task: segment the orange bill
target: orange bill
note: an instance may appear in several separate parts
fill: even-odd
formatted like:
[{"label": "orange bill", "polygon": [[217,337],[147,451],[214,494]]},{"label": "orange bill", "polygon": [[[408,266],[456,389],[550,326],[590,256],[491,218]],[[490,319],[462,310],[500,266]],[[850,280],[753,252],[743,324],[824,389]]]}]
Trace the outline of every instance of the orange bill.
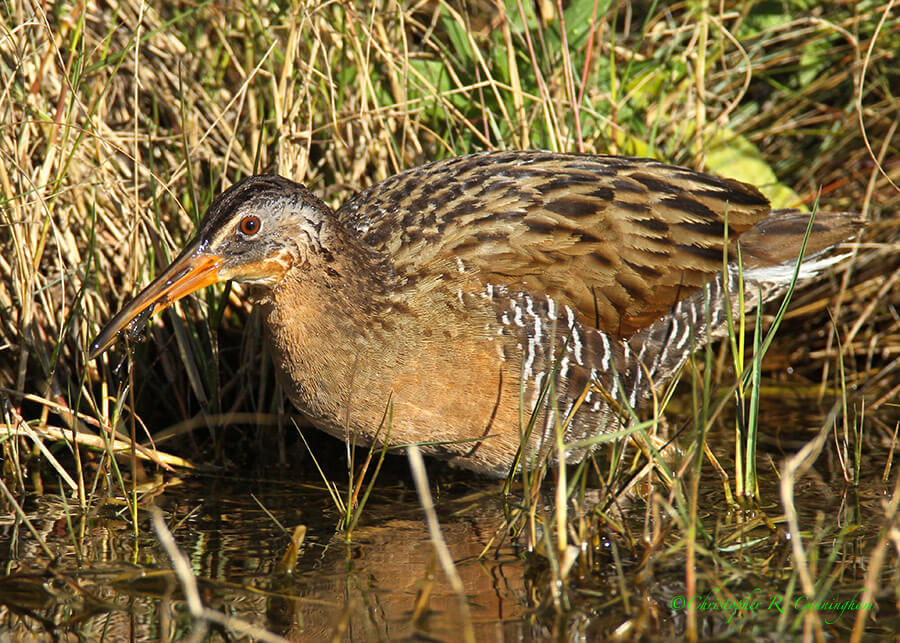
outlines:
[{"label": "orange bill", "polygon": [[134,321],[141,323],[154,312],[164,309],[179,299],[200,289],[219,281],[219,269],[223,262],[222,257],[202,251],[196,242],[188,246],[163,273],[122,309],[99,333],[90,347],[89,357],[93,359],[113,344],[122,332],[127,330]]}]

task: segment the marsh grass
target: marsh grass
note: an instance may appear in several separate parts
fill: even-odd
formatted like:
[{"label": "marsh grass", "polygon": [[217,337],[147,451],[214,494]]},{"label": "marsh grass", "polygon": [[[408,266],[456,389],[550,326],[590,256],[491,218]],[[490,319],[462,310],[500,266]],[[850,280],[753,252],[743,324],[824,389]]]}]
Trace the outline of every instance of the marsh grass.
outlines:
[{"label": "marsh grass", "polygon": [[[621,435],[599,437],[595,456],[570,469],[528,463],[507,481],[508,519],[495,539],[518,538],[529,550],[535,607],[568,618],[600,594],[599,573],[612,567],[616,623],[603,621],[605,633],[702,636],[704,616],[690,607],[683,627],[647,613],[648,578],[680,579],[688,596],[746,584],[753,574],[765,576],[786,601],[864,585],[869,600],[895,601],[898,487],[890,485],[900,389],[898,124],[896,7],[881,1],[812,6],[805,2],[656,4],[581,0],[563,2],[304,4],[261,7],[249,4],[57,4],[50,10],[11,0],[0,15],[0,352],[4,507],[47,549],[21,509],[22,497],[55,493],[80,514],[107,498],[125,499],[135,530],[141,524],[143,460],[156,469],[201,465],[230,469],[303,458],[255,317],[237,285],[216,286],[148,323],[146,341],[88,362],[85,349],[104,321],[164,267],[189,237],[213,196],[243,175],[272,170],[305,183],[334,207],[364,186],[423,162],[489,148],[527,148],[648,155],[758,184],[778,207],[812,205],[863,213],[870,225],[843,267],[792,293],[791,307],[732,319],[731,338],[695,354],[679,384],[658,392],[650,409],[623,409],[634,421]],[[844,492],[853,496],[877,462],[887,498],[875,516],[847,508],[827,517],[795,506],[802,477],[821,458],[838,460]],[[350,538],[380,472],[385,452],[369,451],[360,462],[306,432],[325,481],[347,474],[347,487],[328,484]],[[762,448],[761,437],[775,428],[758,410],[788,396],[809,407],[811,432],[793,431],[785,455]],[[742,624],[716,632],[834,633],[816,610],[788,611],[773,624],[746,613]],[[854,625],[837,631],[859,638],[879,617],[858,613]],[[710,436],[721,431],[734,432],[733,456]],[[790,535],[790,556],[777,538]],[[858,541],[854,528],[875,534]],[[557,440],[557,453],[576,447]]]}]

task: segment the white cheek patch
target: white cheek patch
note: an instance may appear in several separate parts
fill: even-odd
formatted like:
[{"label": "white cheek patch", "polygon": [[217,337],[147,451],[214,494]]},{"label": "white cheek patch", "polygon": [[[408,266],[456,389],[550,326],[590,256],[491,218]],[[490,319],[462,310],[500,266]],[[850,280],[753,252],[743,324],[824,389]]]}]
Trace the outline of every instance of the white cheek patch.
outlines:
[{"label": "white cheek patch", "polygon": [[284,248],[273,255],[256,262],[246,263],[232,267],[226,266],[219,271],[220,280],[233,280],[243,283],[262,286],[273,287],[281,281],[292,264],[292,254]]}]

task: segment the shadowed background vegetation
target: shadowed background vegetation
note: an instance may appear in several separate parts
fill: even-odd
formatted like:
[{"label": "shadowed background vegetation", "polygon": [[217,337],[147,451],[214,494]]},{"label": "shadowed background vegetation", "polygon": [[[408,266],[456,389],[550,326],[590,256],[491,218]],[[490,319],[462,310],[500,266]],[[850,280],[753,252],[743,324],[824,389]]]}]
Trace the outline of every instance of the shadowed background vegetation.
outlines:
[{"label": "shadowed background vegetation", "polygon": [[[315,470],[271,371],[258,320],[236,284],[213,287],[153,319],[129,362],[123,345],[90,363],[86,348],[103,323],[173,258],[216,193],[248,174],[273,171],[304,183],[334,208],[362,188],[416,164],[486,149],[543,149],[648,156],[754,183],[778,206],[860,212],[869,223],[848,264],[797,291],[753,386],[765,410],[759,421],[760,440],[774,447],[759,459],[773,485],[761,498],[789,529],[791,513],[777,474],[783,456],[808,446],[834,466],[825,486],[884,475],[886,503],[865,520],[870,536],[859,554],[885,550],[898,499],[889,456],[895,449],[900,385],[900,188],[900,78],[898,8],[881,0],[823,4],[805,1],[661,3],[600,0],[557,1],[314,3],[61,3],[43,6],[10,0],[0,8],[0,381],[3,505],[14,514],[14,497],[49,492],[68,495],[81,507],[105,495],[137,497],[130,465],[110,455],[136,436],[149,460],[213,465],[233,471],[277,463],[303,473]],[[692,363],[670,405],[670,421],[701,454],[707,429],[717,427],[742,444],[750,393],[733,395],[735,359],[727,341]],[[653,505],[657,523],[645,535],[656,553],[670,528],[680,534],[678,565],[714,554],[694,551],[699,481],[712,467],[685,457],[695,476],[692,502]],[[306,432],[319,463],[345,479],[348,465],[343,444]],[[756,481],[743,484],[740,449],[725,486],[737,501],[754,503]],[[622,533],[607,517],[584,520],[569,529],[583,546],[600,533]],[[565,536],[557,534],[557,551],[546,550],[548,580],[568,576]],[[546,602],[563,611],[572,607],[548,581]],[[799,422],[783,409],[787,401],[806,411]],[[869,586],[896,565],[896,549]],[[810,565],[815,583],[830,573]],[[753,322],[748,320],[747,351],[753,346]]]}]

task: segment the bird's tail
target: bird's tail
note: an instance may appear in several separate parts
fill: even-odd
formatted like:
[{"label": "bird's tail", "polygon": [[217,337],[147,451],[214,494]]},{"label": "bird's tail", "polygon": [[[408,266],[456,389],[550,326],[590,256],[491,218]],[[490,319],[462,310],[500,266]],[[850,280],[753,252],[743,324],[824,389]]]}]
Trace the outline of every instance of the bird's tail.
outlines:
[{"label": "bird's tail", "polygon": [[[731,261],[724,275],[720,274],[704,288],[677,303],[670,313],[630,338],[628,347],[637,358],[632,375],[639,380],[649,377],[656,388],[664,384],[677,372],[693,351],[716,339],[728,336],[728,310],[733,321],[741,314],[739,290],[743,284],[743,313],[751,312],[760,304],[785,292],[797,274],[797,280],[808,279],[849,256],[851,249],[841,244],[851,238],[862,224],[854,215],[847,213],[816,213],[810,228],[810,214],[792,210],[777,210],[739,237],[740,262]],[[798,270],[797,263],[802,251],[803,258]],[[642,387],[648,394],[653,387]]]}]

